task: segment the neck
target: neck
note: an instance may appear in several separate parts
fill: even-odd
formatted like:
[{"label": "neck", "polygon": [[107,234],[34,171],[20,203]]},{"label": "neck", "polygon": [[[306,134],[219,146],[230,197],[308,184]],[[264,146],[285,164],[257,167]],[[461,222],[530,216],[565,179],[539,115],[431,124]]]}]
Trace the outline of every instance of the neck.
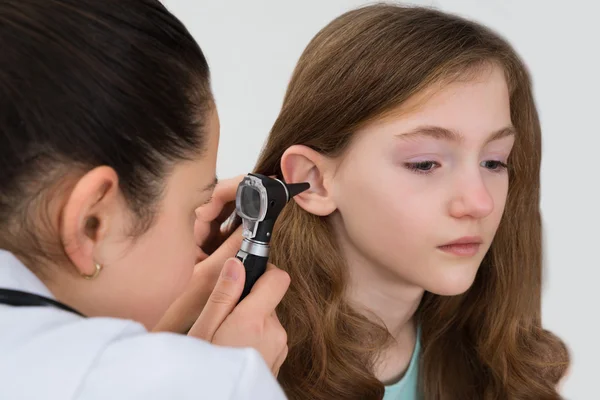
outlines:
[{"label": "neck", "polygon": [[396,339],[402,338],[407,329],[414,329],[414,316],[424,293],[423,289],[419,288],[398,280],[394,281],[392,277],[386,277],[386,274],[369,267],[369,262],[355,257],[348,262],[349,280],[348,300],[366,315],[377,319],[378,323],[383,323],[392,336]]},{"label": "neck", "polygon": [[408,367],[416,344],[416,325],[414,316],[424,293],[423,289],[403,280],[392,270],[378,264],[364,255],[346,239],[341,239],[341,245],[347,262],[349,282],[347,296],[349,303],[373,322],[384,325],[394,339],[390,346],[382,350],[376,363],[375,376],[385,384],[394,382],[401,378]]}]

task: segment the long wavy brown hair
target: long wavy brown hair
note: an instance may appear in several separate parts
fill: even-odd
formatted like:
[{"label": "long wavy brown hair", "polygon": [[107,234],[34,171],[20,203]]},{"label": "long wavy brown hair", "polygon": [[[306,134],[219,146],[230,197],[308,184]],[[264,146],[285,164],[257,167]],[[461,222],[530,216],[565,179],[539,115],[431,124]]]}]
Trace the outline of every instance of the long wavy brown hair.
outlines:
[{"label": "long wavy brown hair", "polygon": [[[329,156],[340,154],[350,142],[356,130],[399,106],[434,83],[461,78],[483,66],[495,63],[503,68],[509,85],[511,114],[517,134],[510,160],[509,189],[505,212],[494,241],[482,264],[472,287],[463,295],[447,297],[426,293],[416,315],[421,331],[422,348],[419,365],[420,392],[425,399],[464,400],[469,399],[560,399],[555,387],[568,366],[569,356],[565,344],[541,326],[542,243],[539,204],[541,145],[540,125],[527,69],[510,45],[498,35],[479,24],[432,9],[385,4],[378,4],[350,11],[334,20],[316,35],[302,54],[289,85],[280,114],[275,123],[255,169],[258,173],[281,176],[280,161],[285,149],[296,144],[302,144]],[[273,236],[271,261],[291,274],[292,286],[277,312],[289,334],[289,355],[280,372],[279,379],[290,399],[381,399],[385,389],[373,372],[376,355],[388,344],[389,332],[352,308],[344,297],[346,266],[327,217],[312,215],[291,202],[279,219]]]}]

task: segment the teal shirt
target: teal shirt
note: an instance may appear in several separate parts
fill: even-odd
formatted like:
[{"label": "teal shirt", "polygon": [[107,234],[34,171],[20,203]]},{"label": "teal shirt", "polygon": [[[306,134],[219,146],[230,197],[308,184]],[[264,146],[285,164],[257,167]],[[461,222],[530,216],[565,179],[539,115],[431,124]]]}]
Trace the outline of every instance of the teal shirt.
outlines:
[{"label": "teal shirt", "polygon": [[417,334],[417,339],[413,353],[407,370],[403,377],[397,382],[391,385],[385,387],[385,392],[383,400],[418,400],[417,392],[419,355],[420,351],[420,334]]}]

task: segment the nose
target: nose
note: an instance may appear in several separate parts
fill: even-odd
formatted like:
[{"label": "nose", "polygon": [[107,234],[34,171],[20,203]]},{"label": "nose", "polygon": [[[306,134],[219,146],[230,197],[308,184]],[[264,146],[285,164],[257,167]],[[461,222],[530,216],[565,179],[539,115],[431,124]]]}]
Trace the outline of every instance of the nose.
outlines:
[{"label": "nose", "polygon": [[455,194],[450,203],[450,213],[453,218],[463,218],[468,217],[478,219],[488,216],[494,210],[494,200],[490,192],[486,186],[480,174],[473,174],[462,181],[456,183]]}]

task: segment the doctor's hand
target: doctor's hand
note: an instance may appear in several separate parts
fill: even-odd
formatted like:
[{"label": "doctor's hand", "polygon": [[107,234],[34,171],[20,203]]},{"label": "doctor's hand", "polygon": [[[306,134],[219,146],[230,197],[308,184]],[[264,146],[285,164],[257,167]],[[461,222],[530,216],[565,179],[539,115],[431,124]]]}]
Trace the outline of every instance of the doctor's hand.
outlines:
[{"label": "doctor's hand", "polygon": [[[253,313],[252,306],[256,301],[276,306],[289,286],[289,275],[269,265],[266,272],[256,283],[251,293],[235,308],[236,304],[243,289],[245,273],[242,265],[235,259],[234,263],[241,271],[236,284],[231,284],[229,279],[223,277],[224,263],[235,256],[242,243],[241,227],[231,234],[221,232],[220,227],[233,210],[236,190],[244,175],[230,179],[219,181],[210,203],[198,209],[195,229],[195,233],[198,244],[202,249],[199,263],[195,266],[192,278],[185,291],[168,309],[153,331],[165,331],[191,334],[206,340],[215,341],[222,345],[241,346],[250,346],[257,349],[276,374],[287,353],[287,344],[281,345],[287,337],[274,312],[270,319],[262,319],[264,330],[260,330],[261,316]],[[251,325],[248,331],[238,330],[243,337],[236,337],[236,333],[231,330],[231,323],[240,320],[240,326]],[[262,334],[268,341],[274,336],[276,345],[271,348],[265,346],[260,339]],[[218,329],[229,314],[236,314],[226,322],[222,330]],[[269,361],[278,350],[276,361]],[[250,306],[237,309],[249,302]],[[206,322],[209,329],[201,327]],[[272,287],[281,291],[271,292]],[[202,312],[201,321],[197,321]]]},{"label": "doctor's hand", "polygon": [[285,294],[290,284],[290,279],[287,273],[269,264],[264,274],[259,278],[246,298],[237,304],[244,287],[245,275],[244,267],[239,260],[233,258],[226,261],[221,275],[207,303],[196,322],[187,334],[215,343],[213,344],[235,347],[251,347],[259,351],[265,361],[276,377],[280,368],[288,354],[287,335],[276,314],[275,310]]}]

